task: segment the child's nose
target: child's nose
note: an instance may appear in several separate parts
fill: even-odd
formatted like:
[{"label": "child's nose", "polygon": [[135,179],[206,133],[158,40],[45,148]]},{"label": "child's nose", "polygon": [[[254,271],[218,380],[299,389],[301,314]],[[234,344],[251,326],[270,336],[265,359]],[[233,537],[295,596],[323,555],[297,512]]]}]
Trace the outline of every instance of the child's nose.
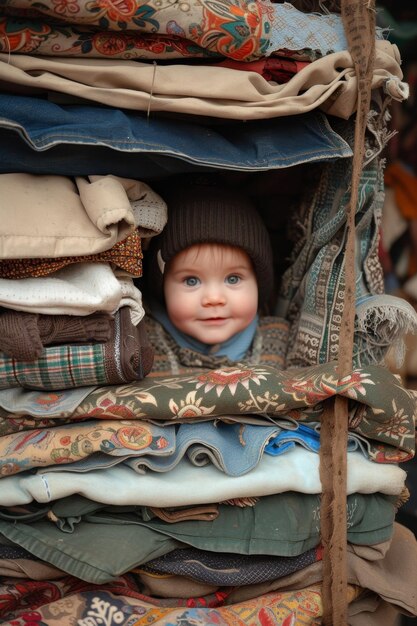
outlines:
[{"label": "child's nose", "polygon": [[223,289],[219,286],[215,285],[209,285],[205,290],[202,300],[203,306],[211,306],[220,305],[225,303],[225,297]]}]

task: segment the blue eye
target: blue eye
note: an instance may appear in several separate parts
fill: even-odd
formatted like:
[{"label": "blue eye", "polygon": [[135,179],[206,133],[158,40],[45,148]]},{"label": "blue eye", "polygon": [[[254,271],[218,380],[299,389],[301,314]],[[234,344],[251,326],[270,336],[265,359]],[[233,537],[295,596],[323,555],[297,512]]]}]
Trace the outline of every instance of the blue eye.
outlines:
[{"label": "blue eye", "polygon": [[194,287],[198,285],[200,283],[200,279],[194,276],[192,276],[185,278],[184,281],[185,284],[190,287]]},{"label": "blue eye", "polygon": [[226,277],[226,282],[231,285],[235,285],[239,283],[241,279],[239,276],[235,275],[230,275]]}]

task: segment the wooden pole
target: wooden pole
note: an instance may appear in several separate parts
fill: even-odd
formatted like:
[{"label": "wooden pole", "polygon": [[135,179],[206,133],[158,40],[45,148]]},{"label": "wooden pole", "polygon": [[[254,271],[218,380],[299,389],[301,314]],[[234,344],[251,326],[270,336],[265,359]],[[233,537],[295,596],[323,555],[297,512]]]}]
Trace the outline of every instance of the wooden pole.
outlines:
[{"label": "wooden pole", "polygon": [[[321,537],[324,549],[323,558],[323,626],[347,626],[347,517],[346,512],[348,408],[348,400],[337,395],[334,400],[328,401],[323,414],[321,428],[320,471],[322,486],[321,515]],[[370,105],[372,76],[375,53],[375,0],[342,0],[341,10],[344,27],[357,78],[358,91],[350,201],[347,210],[347,235],[345,253],[345,294],[339,342],[338,381],[351,373],[354,336],[355,298],[355,219],[360,179],[363,163],[366,123]]]}]

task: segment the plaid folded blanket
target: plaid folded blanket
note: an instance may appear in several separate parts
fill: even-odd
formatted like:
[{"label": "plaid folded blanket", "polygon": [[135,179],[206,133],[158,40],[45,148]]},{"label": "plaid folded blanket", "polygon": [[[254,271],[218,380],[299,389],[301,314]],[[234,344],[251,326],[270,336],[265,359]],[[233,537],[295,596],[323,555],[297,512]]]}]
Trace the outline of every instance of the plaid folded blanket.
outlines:
[{"label": "plaid folded blanket", "polygon": [[148,341],[146,331],[142,322],[138,326],[134,326],[131,321],[129,307],[123,307],[116,312],[110,340],[102,344],[92,343],[69,344],[45,347],[41,357],[33,361],[19,361],[0,352],[0,389],[20,386],[33,389],[55,390],[93,385],[105,385],[123,383],[140,380],[149,373],[153,362],[153,349]]}]

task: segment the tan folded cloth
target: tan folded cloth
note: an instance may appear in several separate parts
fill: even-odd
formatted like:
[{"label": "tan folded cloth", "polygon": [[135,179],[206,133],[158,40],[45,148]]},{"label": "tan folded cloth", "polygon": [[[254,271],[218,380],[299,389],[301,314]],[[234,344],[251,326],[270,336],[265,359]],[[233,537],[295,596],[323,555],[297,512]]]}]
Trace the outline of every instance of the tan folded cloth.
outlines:
[{"label": "tan folded cloth", "polygon": [[210,504],[206,505],[198,505],[190,507],[174,509],[151,507],[150,509],[154,515],[165,522],[172,523],[194,520],[211,521],[218,517],[219,513],[217,504]]},{"label": "tan folded cloth", "polygon": [[[111,106],[144,111],[164,111],[242,120],[270,118],[298,114],[320,107],[330,114],[347,119],[356,110],[357,92],[357,80],[351,56],[347,50],[328,55],[311,63],[283,85],[271,84],[259,74],[226,68],[188,65],[163,65],[107,59],[77,59],[0,54],[0,80],[26,88],[28,94],[32,89],[64,93]],[[401,60],[397,46],[380,39],[376,44],[376,55],[372,80],[372,89],[383,87],[391,97],[403,101],[408,95],[408,86],[402,82]]]},{"label": "tan folded cloth", "polygon": [[0,174],[0,196],[3,200],[0,204],[0,258],[6,259],[10,258],[57,257],[90,255],[107,250],[133,232],[136,226],[131,204],[123,186],[114,178],[106,177],[92,183],[81,177],[76,177],[74,182],[70,177],[54,175],[36,175],[24,173]]},{"label": "tan folded cloth", "polygon": [[[146,184],[136,180],[109,175],[71,178],[59,175],[36,175],[19,173],[0,174],[0,259],[58,259],[93,255],[107,251],[134,234],[140,242],[141,237],[150,237],[160,232],[166,223],[167,215],[166,203]],[[123,256],[123,248],[118,253]]]},{"label": "tan folded cloth", "polygon": [[67,576],[67,573],[46,562],[30,559],[20,558],[18,559],[0,559],[0,575],[9,578],[28,578],[32,580],[52,580],[61,578]]},{"label": "tan folded cloth", "polygon": [[[398,523],[394,523],[394,532],[390,546],[383,558],[371,561],[357,555],[357,546],[348,545],[348,580],[350,584],[358,585],[378,595],[382,601],[407,614],[417,616],[417,540],[411,531]],[[322,580],[322,562],[316,562],[297,572],[268,583],[242,586],[234,590],[228,599],[228,603],[240,602],[277,590],[301,589]]]}]

